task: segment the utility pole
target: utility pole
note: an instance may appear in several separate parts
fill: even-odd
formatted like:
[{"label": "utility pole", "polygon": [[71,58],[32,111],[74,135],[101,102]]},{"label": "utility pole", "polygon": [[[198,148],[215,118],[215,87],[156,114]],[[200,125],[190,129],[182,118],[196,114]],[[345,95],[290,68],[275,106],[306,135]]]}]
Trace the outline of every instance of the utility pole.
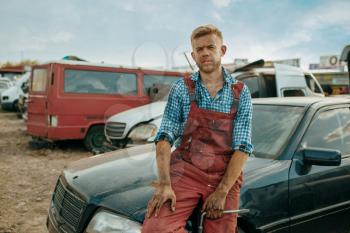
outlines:
[{"label": "utility pole", "polygon": [[348,92],[350,95],[350,44],[346,46],[345,46],[341,54],[340,60],[343,61],[347,62],[348,73],[349,77],[348,76],[349,80],[348,87]]}]

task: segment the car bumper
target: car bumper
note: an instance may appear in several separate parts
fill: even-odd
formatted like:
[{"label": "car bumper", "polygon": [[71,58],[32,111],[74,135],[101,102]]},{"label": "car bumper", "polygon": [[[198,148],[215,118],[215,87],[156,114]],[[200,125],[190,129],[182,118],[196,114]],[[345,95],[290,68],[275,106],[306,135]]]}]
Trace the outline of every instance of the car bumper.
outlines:
[{"label": "car bumper", "polygon": [[6,103],[2,102],[1,105],[2,109],[7,110],[13,110],[13,103],[5,102]]},{"label": "car bumper", "polygon": [[46,223],[47,228],[49,233],[60,233],[60,232],[57,228],[57,226],[55,226],[52,220],[52,217],[50,216],[50,212],[49,212]]},{"label": "car bumper", "polygon": [[50,207],[46,224],[49,233],[76,233],[76,231],[73,231],[71,228],[67,227],[66,223],[58,222],[60,221],[58,215],[58,214],[55,209],[51,205]]}]

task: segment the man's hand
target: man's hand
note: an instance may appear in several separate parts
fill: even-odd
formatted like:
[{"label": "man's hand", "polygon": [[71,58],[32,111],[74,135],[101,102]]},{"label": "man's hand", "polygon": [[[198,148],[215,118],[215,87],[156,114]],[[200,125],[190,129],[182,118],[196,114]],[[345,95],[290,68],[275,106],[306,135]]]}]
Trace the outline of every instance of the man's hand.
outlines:
[{"label": "man's hand", "polygon": [[248,157],[248,154],[245,153],[238,150],[236,150],[233,155],[228,165],[225,173],[220,183],[214,192],[206,199],[202,209],[202,211],[207,211],[207,217],[213,219],[222,217],[224,208],[225,208],[226,198],[227,194],[235,183],[241,172]]},{"label": "man's hand", "polygon": [[225,207],[227,193],[216,190],[210,195],[208,197],[205,201],[202,208],[202,212],[204,211],[208,212],[207,213],[206,217],[210,219],[215,219],[219,218],[223,216],[223,212]]},{"label": "man's hand", "polygon": [[151,217],[154,212],[156,217],[157,216],[162,205],[168,201],[170,201],[171,207],[170,207],[172,211],[175,211],[176,197],[174,192],[171,186],[170,185],[152,184],[152,185],[156,187],[155,193],[154,193],[152,198],[149,203],[147,209],[147,218]]}]

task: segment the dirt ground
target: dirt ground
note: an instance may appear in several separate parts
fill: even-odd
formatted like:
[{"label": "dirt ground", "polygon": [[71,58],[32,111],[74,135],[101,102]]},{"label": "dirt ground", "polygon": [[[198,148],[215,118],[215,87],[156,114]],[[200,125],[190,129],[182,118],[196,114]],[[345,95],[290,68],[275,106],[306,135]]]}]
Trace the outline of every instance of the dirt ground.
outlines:
[{"label": "dirt ground", "polygon": [[31,139],[26,133],[26,126],[23,120],[17,119],[15,113],[9,113],[0,111],[0,233],[47,233],[46,226],[46,218],[52,192],[57,178],[64,166],[73,161],[93,155],[86,151],[81,143],[74,142],[62,144],[59,148],[50,149],[46,148],[42,149],[34,149],[27,144]]}]

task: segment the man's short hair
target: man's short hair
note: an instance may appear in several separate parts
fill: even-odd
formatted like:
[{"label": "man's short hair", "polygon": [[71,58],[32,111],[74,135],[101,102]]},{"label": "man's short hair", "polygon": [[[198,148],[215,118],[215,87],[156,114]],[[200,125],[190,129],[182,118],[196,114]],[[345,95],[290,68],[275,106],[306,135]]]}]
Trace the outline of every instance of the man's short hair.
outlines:
[{"label": "man's short hair", "polygon": [[192,44],[193,40],[198,38],[204,36],[211,34],[213,34],[217,35],[223,42],[223,38],[222,33],[218,28],[211,24],[207,24],[209,25],[203,25],[198,27],[192,31],[191,38],[191,42]]}]

